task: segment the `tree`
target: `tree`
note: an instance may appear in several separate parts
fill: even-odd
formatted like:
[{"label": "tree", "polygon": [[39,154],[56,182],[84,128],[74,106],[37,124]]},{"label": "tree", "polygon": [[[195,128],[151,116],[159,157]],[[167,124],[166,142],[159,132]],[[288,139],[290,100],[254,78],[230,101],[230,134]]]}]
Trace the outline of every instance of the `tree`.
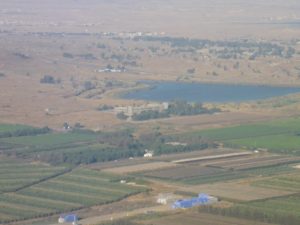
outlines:
[{"label": "tree", "polygon": [[125,112],[121,112],[117,114],[117,118],[123,120],[129,119],[128,118],[128,116],[123,113]]},{"label": "tree", "polygon": [[195,68],[190,68],[192,69],[188,69],[187,72],[189,74],[194,74],[196,70]]}]

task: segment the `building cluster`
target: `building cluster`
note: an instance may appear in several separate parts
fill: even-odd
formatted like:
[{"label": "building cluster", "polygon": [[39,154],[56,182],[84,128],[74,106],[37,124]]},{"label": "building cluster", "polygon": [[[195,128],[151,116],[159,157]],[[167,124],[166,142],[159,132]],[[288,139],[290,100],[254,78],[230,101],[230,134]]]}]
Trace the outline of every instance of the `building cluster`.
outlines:
[{"label": "building cluster", "polygon": [[163,205],[167,205],[170,204],[173,209],[185,209],[194,207],[199,206],[210,205],[218,202],[218,199],[215,197],[205,194],[202,193],[200,194],[196,197],[188,199],[182,199],[176,200],[176,196],[170,193],[166,193],[158,195],[156,202]]},{"label": "building cluster", "polygon": [[134,115],[135,114],[139,114],[143,112],[144,111],[148,111],[152,110],[153,111],[157,111],[161,112],[168,109],[169,105],[169,103],[165,102],[163,103],[152,103],[136,106],[128,106],[116,107],[115,106],[114,111],[116,114],[120,113],[124,113],[125,115],[130,117]]},{"label": "building cluster", "polygon": [[172,206],[173,209],[185,209],[194,207],[199,206],[210,205],[215,203],[219,201],[218,200],[216,197],[211,196],[202,193],[197,196],[199,197],[196,197],[188,199],[178,200],[173,203]]}]

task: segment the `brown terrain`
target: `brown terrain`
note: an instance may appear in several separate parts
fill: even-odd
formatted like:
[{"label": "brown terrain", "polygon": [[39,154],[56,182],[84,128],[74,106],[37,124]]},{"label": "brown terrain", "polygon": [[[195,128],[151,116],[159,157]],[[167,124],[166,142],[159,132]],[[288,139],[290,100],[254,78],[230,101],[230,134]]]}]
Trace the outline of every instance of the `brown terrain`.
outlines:
[{"label": "brown terrain", "polygon": [[[100,105],[132,105],[136,101],[122,100],[114,96],[116,92],[135,87],[137,81],[142,79],[159,80],[173,80],[210,82],[267,84],[292,86],[300,84],[298,63],[299,55],[286,59],[271,56],[249,60],[245,58],[237,60],[216,58],[206,49],[198,56],[180,53],[173,53],[174,49],[170,46],[158,43],[139,43],[126,38],[127,32],[150,32],[152,35],[195,38],[217,40],[239,40],[245,38],[258,41],[264,41],[292,46],[298,51],[300,50],[298,39],[300,30],[297,22],[299,18],[299,4],[295,1],[290,0],[288,5],[282,0],[246,3],[242,1],[208,1],[185,1],[173,0],[168,3],[155,0],[147,1],[137,1],[133,0],[109,2],[105,1],[42,1],[31,0],[26,2],[15,0],[0,3],[0,49],[0,72],[5,75],[0,78],[1,99],[0,104],[0,122],[28,124],[38,126],[48,126],[59,129],[65,121],[74,124],[78,122],[92,129],[99,130],[115,127],[125,123],[115,118],[113,113],[96,111]],[[254,109],[250,107],[225,105],[228,111],[218,115],[175,118],[159,121],[159,123],[174,125],[180,129],[184,126],[191,126],[197,129],[269,119],[286,115],[284,110],[262,109]],[[126,73],[100,73],[95,71],[104,67],[108,64],[117,65],[115,59],[109,58],[112,54],[131,55],[138,66],[128,66]],[[50,75],[58,80],[56,85],[44,84],[39,81],[46,75]],[[191,76],[184,75],[189,68],[194,68],[196,72]],[[92,83],[92,90],[83,91],[87,81]],[[105,36],[109,31],[123,41]],[[156,53],[148,50],[154,47],[160,49]],[[105,45],[105,49],[96,47],[100,44]],[[239,61],[239,69],[233,66]],[[142,127],[144,124],[133,124]],[[157,123],[151,120],[150,124]]]}]

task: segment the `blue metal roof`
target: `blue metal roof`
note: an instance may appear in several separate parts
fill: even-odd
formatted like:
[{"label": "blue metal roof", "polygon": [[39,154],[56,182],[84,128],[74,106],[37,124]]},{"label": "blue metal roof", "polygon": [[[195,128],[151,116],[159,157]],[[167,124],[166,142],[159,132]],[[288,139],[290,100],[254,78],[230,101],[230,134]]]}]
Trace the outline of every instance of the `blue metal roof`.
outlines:
[{"label": "blue metal roof", "polygon": [[79,221],[78,220],[77,215],[75,214],[70,214],[66,215],[63,215],[61,216],[64,220],[65,223],[71,223]]},{"label": "blue metal roof", "polygon": [[209,196],[205,194],[199,194],[198,197],[193,198],[189,199],[187,199],[175,201],[173,205],[172,204],[172,208],[176,209],[177,208],[191,208],[195,206],[204,205],[209,202]]}]

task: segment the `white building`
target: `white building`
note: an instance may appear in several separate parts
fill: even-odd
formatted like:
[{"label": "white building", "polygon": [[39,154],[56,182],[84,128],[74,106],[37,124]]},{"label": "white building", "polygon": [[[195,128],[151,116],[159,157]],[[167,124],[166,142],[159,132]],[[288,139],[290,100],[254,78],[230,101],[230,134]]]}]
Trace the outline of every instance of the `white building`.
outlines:
[{"label": "white building", "polygon": [[154,154],[154,152],[152,151],[150,151],[146,149],[144,154],[144,158],[152,158]]},{"label": "white building", "polygon": [[173,194],[169,193],[163,193],[161,195],[160,193],[157,197],[157,200],[156,201],[158,204],[167,205],[167,204],[172,202],[175,198],[175,196]]}]

